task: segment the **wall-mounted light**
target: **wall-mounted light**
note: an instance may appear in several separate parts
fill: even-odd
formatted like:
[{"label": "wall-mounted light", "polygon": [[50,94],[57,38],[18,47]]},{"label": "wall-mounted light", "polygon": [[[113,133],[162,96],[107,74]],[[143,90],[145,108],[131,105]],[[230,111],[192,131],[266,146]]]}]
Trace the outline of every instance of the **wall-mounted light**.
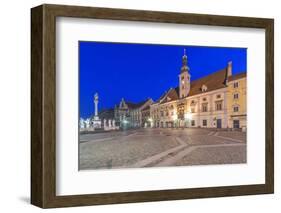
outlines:
[{"label": "wall-mounted light", "polygon": [[190,120],[192,119],[192,114],[190,113],[185,113],[185,119]]}]

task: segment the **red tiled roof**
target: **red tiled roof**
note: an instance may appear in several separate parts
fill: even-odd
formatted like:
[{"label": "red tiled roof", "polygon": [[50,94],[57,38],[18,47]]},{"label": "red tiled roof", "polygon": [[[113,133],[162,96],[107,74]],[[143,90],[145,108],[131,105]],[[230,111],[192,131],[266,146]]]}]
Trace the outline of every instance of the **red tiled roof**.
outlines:
[{"label": "red tiled roof", "polygon": [[241,72],[243,73],[239,73],[235,75],[230,76],[228,79],[228,81],[233,81],[238,79],[243,78],[247,76],[247,73],[245,72]]},{"label": "red tiled roof", "polygon": [[189,95],[187,96],[193,96],[201,93],[205,93],[202,91],[202,87],[204,84],[207,88],[208,89],[204,92],[208,92],[213,90],[220,89],[226,87],[225,82],[227,74],[227,68],[220,70],[202,78],[192,81],[191,80],[191,85]]},{"label": "red tiled roof", "polygon": [[174,88],[172,88],[167,92],[161,96],[161,97],[158,101],[162,103],[173,101],[178,99],[179,98],[178,87]]},{"label": "red tiled roof", "polygon": [[[245,77],[246,77],[246,72],[241,73],[234,75],[231,76],[227,78],[227,68],[220,70],[201,78],[191,81],[190,90],[188,97],[192,96],[219,89],[227,87],[226,86],[226,80],[231,81]],[[157,101],[159,103],[163,103],[179,99],[179,87],[174,87],[176,88],[171,88],[169,91],[164,93]],[[207,88],[206,92],[202,91],[202,87],[204,84]]]}]

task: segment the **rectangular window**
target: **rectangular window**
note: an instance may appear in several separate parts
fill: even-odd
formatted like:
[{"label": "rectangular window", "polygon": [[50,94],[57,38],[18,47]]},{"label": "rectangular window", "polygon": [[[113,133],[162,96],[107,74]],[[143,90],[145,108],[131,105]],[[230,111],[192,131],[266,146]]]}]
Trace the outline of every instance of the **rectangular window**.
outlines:
[{"label": "rectangular window", "polygon": [[238,82],[234,82],[233,86],[234,88],[238,88],[239,84]]},{"label": "rectangular window", "polygon": [[234,99],[238,99],[239,98],[239,94],[237,93],[234,94]]},{"label": "rectangular window", "polygon": [[191,120],[191,126],[195,126],[195,120]]},{"label": "rectangular window", "polygon": [[162,111],[160,113],[162,118],[164,116],[164,112]]},{"label": "rectangular window", "polygon": [[203,126],[207,126],[207,120],[203,120],[202,124]]},{"label": "rectangular window", "polygon": [[209,104],[205,103],[203,104],[202,105],[202,112],[207,112],[208,110],[208,105]]},{"label": "rectangular window", "polygon": [[236,105],[233,109],[234,112],[238,112],[239,111],[239,107],[237,106]]},{"label": "rectangular window", "polygon": [[217,101],[216,104],[216,110],[218,111],[222,110],[222,101]]},{"label": "rectangular window", "polygon": [[195,108],[191,108],[191,113],[195,113]]}]

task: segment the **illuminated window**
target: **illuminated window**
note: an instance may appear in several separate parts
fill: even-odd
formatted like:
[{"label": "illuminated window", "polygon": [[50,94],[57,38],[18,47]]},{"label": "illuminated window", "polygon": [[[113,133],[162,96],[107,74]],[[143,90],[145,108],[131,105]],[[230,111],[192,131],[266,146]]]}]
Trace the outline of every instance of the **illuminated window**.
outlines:
[{"label": "illuminated window", "polygon": [[203,104],[202,105],[202,112],[207,112],[208,110],[208,105],[209,104],[205,103]]},{"label": "illuminated window", "polygon": [[222,101],[217,101],[216,104],[216,110],[218,111],[222,110]]}]

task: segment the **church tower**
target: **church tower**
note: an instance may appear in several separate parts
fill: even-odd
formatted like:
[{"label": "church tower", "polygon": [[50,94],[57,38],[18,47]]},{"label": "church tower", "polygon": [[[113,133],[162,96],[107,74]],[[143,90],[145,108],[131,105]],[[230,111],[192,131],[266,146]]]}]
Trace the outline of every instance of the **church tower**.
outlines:
[{"label": "church tower", "polygon": [[190,80],[189,67],[187,65],[187,60],[186,49],[184,49],[184,54],[182,58],[182,64],[181,71],[179,77],[179,94],[180,98],[184,98],[188,96],[190,89]]}]

